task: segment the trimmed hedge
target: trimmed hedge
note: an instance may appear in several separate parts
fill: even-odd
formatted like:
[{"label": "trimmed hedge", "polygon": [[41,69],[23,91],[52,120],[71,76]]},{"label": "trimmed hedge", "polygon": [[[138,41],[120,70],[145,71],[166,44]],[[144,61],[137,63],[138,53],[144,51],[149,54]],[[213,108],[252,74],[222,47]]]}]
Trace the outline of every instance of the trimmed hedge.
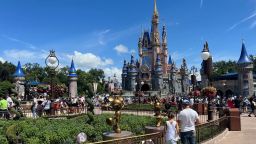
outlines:
[{"label": "trimmed hedge", "polygon": [[[99,141],[103,140],[102,135],[103,132],[112,131],[112,127],[107,125],[105,122],[106,118],[113,116],[109,114],[103,114],[94,116],[94,122],[90,125],[86,123],[89,117],[85,116],[81,116],[76,118],[70,119],[61,120],[57,119],[50,120],[41,118],[39,119],[28,119],[17,121],[6,121],[4,120],[0,121],[0,139],[1,143],[15,143],[17,140],[17,134],[19,135],[19,139],[22,143],[31,144],[43,143],[44,144],[58,144],[71,143],[75,143],[76,137],[81,131],[87,134],[88,142],[92,142]],[[145,116],[127,115],[123,114],[121,118],[121,129],[124,130],[130,131],[137,135],[144,134],[144,127],[147,125],[153,125],[155,122],[155,118]]]}]

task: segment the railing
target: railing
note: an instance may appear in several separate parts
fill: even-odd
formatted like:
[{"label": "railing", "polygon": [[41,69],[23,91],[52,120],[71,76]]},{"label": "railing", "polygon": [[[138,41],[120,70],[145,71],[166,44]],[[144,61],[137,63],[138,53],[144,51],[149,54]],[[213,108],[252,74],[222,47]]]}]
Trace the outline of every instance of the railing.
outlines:
[{"label": "railing", "polygon": [[228,126],[228,118],[229,117],[225,116],[218,119],[204,124],[198,125],[196,127],[196,139],[197,143],[201,143],[205,141],[207,141],[213,138],[224,131]]},{"label": "railing", "polygon": [[143,135],[127,137],[119,139],[103,141],[92,143],[93,144],[141,144],[149,142],[153,142],[155,144],[165,144],[165,136],[163,132],[159,132],[155,133],[147,134]]},{"label": "railing", "polygon": [[[196,126],[196,143],[201,143],[209,140],[212,139],[222,132],[227,128],[228,124],[228,118],[229,117],[225,116],[221,118],[207,123],[201,124]],[[149,142],[156,144],[165,144],[165,132],[156,132],[158,133],[154,133],[136,136],[128,137],[120,139],[111,140],[103,141],[92,143],[93,144],[143,144]],[[181,141],[178,141],[178,144],[181,144]]]},{"label": "railing", "polygon": [[[85,107],[70,107],[68,108],[52,109],[51,109],[49,114],[47,114],[44,110],[42,116],[43,117],[47,117],[49,118],[58,117],[75,116],[87,113],[87,108]],[[33,118],[33,114],[31,110],[29,109],[22,109],[22,112],[25,117],[28,117]],[[37,115],[36,117],[38,117]]]},{"label": "railing", "polygon": [[[154,111],[146,111],[130,110],[121,110],[122,114],[131,114],[141,116],[141,115],[146,116],[154,116],[155,112],[154,114]],[[199,115],[199,119],[201,123],[206,123],[208,119],[208,115]],[[97,109],[97,114],[106,113],[114,114],[114,111],[109,111],[105,110]],[[219,114],[216,110],[216,112],[214,112],[213,119],[214,120],[215,120],[219,118]],[[176,113],[176,119],[178,114],[179,113]]]}]

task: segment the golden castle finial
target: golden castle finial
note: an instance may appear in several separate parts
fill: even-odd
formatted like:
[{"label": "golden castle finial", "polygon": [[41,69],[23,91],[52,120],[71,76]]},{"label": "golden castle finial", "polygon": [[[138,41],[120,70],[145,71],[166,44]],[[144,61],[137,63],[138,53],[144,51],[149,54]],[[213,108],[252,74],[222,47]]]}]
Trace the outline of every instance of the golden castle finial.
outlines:
[{"label": "golden castle finial", "polygon": [[158,15],[157,7],[156,0],[154,0],[154,15]]}]

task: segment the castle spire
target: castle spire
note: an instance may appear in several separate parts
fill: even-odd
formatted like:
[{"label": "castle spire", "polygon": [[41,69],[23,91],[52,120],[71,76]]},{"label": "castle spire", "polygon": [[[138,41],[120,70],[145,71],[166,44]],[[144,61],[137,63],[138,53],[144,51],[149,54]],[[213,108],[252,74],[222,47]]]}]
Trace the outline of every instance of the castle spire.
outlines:
[{"label": "castle spire", "polygon": [[239,60],[238,59],[238,64],[247,63],[252,63],[252,62],[248,56],[244,42],[243,40],[242,43],[242,48]]},{"label": "castle spire", "polygon": [[18,65],[17,65],[15,73],[12,75],[15,77],[25,77],[25,75],[22,69],[20,61],[18,61]]},{"label": "castle spire", "polygon": [[157,7],[156,0],[154,0],[154,15],[158,15]]},{"label": "castle spire", "polygon": [[69,76],[72,77],[76,77],[77,76],[76,71],[74,64],[74,62],[72,58],[71,65],[71,66],[69,70]]}]

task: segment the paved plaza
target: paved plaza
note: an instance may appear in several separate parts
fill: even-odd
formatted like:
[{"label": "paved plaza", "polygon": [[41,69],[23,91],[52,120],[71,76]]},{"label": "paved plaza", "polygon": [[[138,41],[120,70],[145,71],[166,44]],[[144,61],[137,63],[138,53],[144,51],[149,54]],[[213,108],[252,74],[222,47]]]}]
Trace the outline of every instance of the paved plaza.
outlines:
[{"label": "paved plaza", "polygon": [[229,131],[226,135],[220,142],[222,144],[254,144],[256,143],[255,139],[256,129],[256,117],[248,117],[248,115],[246,114],[242,114],[241,119],[241,131]]}]

